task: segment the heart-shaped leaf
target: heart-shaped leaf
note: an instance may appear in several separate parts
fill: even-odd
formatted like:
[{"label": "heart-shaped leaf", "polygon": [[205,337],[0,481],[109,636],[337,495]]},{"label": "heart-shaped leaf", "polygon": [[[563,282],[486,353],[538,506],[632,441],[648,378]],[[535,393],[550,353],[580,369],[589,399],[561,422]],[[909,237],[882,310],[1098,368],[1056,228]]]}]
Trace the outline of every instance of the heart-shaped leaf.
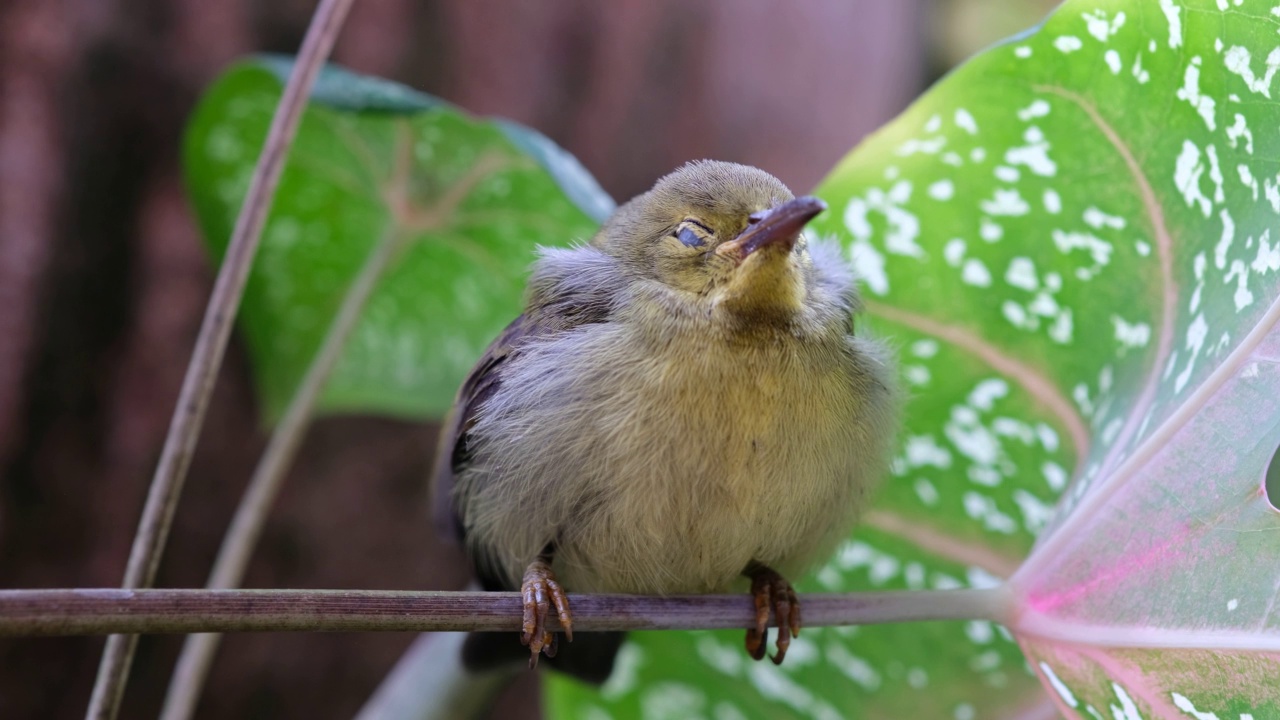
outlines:
[{"label": "heart-shaped leaf", "polygon": [[598,693],[564,680],[551,686],[551,717],[687,718],[870,717],[956,718],[1053,717],[1056,708],[1036,690],[1010,642],[1010,630],[1060,711],[1077,718],[1280,718],[1280,517],[1264,495],[1263,475],[1280,439],[1280,225],[1280,111],[1270,97],[1280,62],[1280,9],[1241,0],[1067,2],[1041,29],[984,53],[957,71],[843,161],[817,191],[833,208],[814,227],[846,242],[861,273],[877,333],[895,338],[912,398],[895,472],[862,530],[806,586],[826,590],[986,585],[1006,576],[1013,599],[1005,630],[983,622],[808,631],[780,669],[745,660],[738,634],[637,634],[617,675]]},{"label": "heart-shaped leaf", "polygon": [[[574,159],[541,135],[508,122],[479,120],[443,102],[388,82],[329,68],[320,75],[290,154],[247,288],[240,318],[265,416],[275,419],[291,397],[361,267],[382,243],[394,243],[392,258],[361,314],[319,403],[320,411],[367,411],[436,418],[447,410],[461,381],[485,346],[520,311],[523,284],[536,244],[562,245],[589,237],[614,204]],[[184,149],[188,186],[207,239],[217,256],[223,253],[291,63],[288,59],[260,58],[229,69],[207,92],[190,123]]]}]

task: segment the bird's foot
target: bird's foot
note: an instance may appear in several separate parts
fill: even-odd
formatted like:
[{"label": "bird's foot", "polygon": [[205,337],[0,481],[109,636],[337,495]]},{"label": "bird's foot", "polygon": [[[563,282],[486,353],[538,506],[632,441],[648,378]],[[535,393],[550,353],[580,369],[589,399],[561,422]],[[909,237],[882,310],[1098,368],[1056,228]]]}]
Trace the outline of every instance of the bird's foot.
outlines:
[{"label": "bird's foot", "polygon": [[524,573],[521,591],[523,606],[523,618],[521,642],[530,649],[529,668],[536,668],[540,653],[553,658],[558,648],[558,636],[547,628],[547,618],[553,604],[567,640],[572,641],[572,618],[567,597],[547,561],[540,559],[530,564]]},{"label": "bird's foot", "polygon": [[748,653],[756,660],[762,660],[767,650],[769,613],[772,609],[778,629],[777,654],[770,657],[775,664],[781,664],[793,636],[798,637],[801,627],[801,614],[798,596],[788,581],[775,571],[763,565],[753,563],[744,574],[751,578],[751,591],[756,612],[756,628],[747,629],[745,643]]}]

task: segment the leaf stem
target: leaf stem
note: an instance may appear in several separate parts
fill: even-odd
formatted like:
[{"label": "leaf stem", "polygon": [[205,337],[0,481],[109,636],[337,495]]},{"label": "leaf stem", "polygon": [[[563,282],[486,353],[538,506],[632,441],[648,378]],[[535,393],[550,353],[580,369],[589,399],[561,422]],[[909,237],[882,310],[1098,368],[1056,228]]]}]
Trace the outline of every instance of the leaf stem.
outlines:
[{"label": "leaf stem", "polygon": [[[0,590],[0,637],[95,635],[114,633],[146,634],[285,631],[488,631],[517,632],[521,627],[522,607],[519,592],[419,592],[351,590],[242,590],[167,589],[128,590],[103,589]],[[1004,585],[995,588],[802,595],[805,627],[943,620],[983,619],[1007,623],[1013,603],[1010,591]],[[745,594],[659,597],[623,595],[570,595],[575,631],[607,631],[746,628],[754,625],[754,607],[749,595]],[[556,620],[550,619],[552,629],[559,629]]]},{"label": "leaf stem", "polygon": [[[206,587],[210,589],[230,589],[239,585],[288,470],[311,420],[312,412],[349,336],[380,279],[401,246],[394,222],[389,222],[343,297],[341,305],[319,348],[270,439],[227,531]],[[220,635],[204,633],[187,637],[174,670],[161,715],[161,720],[184,720],[192,715],[220,640]]]},{"label": "leaf stem", "polygon": [[[153,583],[222,358],[234,318],[289,147],[306,100],[323,60],[327,57],[353,0],[320,0],[299,53],[299,59],[285,87],[214,286],[184,380],[129,557],[122,587],[143,588]],[[136,636],[112,636],[106,644],[86,717],[90,720],[112,720],[118,712],[136,644]]]}]

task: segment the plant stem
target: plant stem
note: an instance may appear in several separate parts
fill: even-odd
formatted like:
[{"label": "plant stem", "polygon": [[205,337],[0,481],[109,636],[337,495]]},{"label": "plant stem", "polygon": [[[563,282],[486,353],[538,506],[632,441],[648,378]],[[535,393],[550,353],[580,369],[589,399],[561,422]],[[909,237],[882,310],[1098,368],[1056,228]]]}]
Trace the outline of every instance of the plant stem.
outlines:
[{"label": "plant stem", "polygon": [[[291,141],[318,71],[329,53],[353,0],[320,0],[299,53],[298,61],[285,87],[214,286],[184,380],[130,554],[123,583],[124,588],[144,588],[153,583],[182,490],[186,472],[199,435],[217,372],[222,360],[232,324]],[[130,636],[112,636],[107,642],[86,716],[90,720],[113,720],[118,712],[137,640]]]},{"label": "plant stem", "polygon": [[[310,424],[312,412],[349,336],[381,277],[401,246],[394,222],[389,222],[344,295],[340,308],[261,457],[224,539],[206,587],[213,589],[228,589],[239,586],[268,516],[303,437]],[[161,720],[186,720],[193,712],[220,641],[220,635],[204,633],[187,637],[172,676],[161,715]]]},{"label": "plant stem", "polygon": [[[0,591],[0,636],[59,636],[119,633],[177,633],[295,631],[519,631],[522,617],[520,593],[371,591],[349,590],[62,589]],[[984,619],[1008,623],[1013,599],[1006,585],[985,589],[880,592],[802,595],[805,627],[939,620]],[[754,606],[748,594],[659,597],[620,595],[570,595],[575,631],[748,628],[754,625]],[[551,617],[551,630],[560,627]]]}]

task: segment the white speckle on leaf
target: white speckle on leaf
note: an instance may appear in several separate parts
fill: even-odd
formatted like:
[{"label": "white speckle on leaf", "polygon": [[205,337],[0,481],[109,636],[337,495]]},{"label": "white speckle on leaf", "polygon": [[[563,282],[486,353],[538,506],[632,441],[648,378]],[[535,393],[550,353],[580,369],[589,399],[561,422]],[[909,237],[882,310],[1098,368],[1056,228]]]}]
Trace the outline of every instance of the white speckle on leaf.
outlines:
[{"label": "white speckle on leaf", "polygon": [[1118,684],[1112,682],[1112,687],[1117,697],[1122,704],[1118,707],[1112,704],[1111,707],[1115,720],[1143,720],[1135,704],[1125,690]]},{"label": "white speckle on leaf", "polygon": [[1007,382],[998,378],[990,378],[979,382],[969,394],[968,401],[970,405],[984,411],[992,409],[996,400],[1007,396],[1009,388]]},{"label": "white speckle on leaf", "polygon": [[1235,231],[1235,225],[1228,209],[1224,208],[1220,213],[1220,218],[1222,226],[1222,233],[1219,240],[1214,249],[1214,266],[1220,269],[1225,268],[1226,264],[1227,254],[1234,239]]},{"label": "white speckle on leaf", "polygon": [[1049,452],[1056,452],[1059,446],[1059,437],[1056,431],[1052,427],[1042,422],[1036,424],[1036,434],[1039,439],[1042,446]]},{"label": "white speckle on leaf", "polygon": [[976,711],[973,705],[969,703],[960,703],[955,706],[953,713],[953,720],[975,720],[976,716]]},{"label": "white speckle on leaf", "polygon": [[1171,692],[1171,698],[1175,706],[1197,720],[1219,720],[1218,714],[1210,712],[1205,712],[1199,711],[1191,701],[1186,697],[1176,692]]},{"label": "white speckle on leaf", "polygon": [[1066,486],[1067,480],[1067,474],[1064,468],[1057,464],[1052,462],[1044,462],[1041,467],[1042,474],[1051,490],[1055,491],[1060,491]]},{"label": "white speckle on leaf", "polygon": [[965,513],[972,519],[981,521],[984,528],[1002,534],[1013,534],[1017,529],[1017,525],[1013,518],[1001,512],[997,507],[993,499],[973,491],[969,491],[964,494],[962,500]]},{"label": "white speckle on leaf", "polygon": [[1204,217],[1209,217],[1212,207],[1212,203],[1202,192],[1200,188],[1200,180],[1205,168],[1201,161],[1201,150],[1189,140],[1184,140],[1182,149],[1176,161],[1174,179],[1175,186],[1182,194],[1185,203],[1189,206],[1198,205]]},{"label": "white speckle on leaf", "polygon": [[1073,313],[1071,308],[1064,308],[1056,317],[1049,328],[1048,333],[1050,339],[1059,344],[1067,344],[1071,342],[1073,337]]},{"label": "white speckle on leaf", "polygon": [[1263,183],[1265,196],[1275,213],[1280,214],[1280,175],[1274,180],[1268,179],[1264,179]]},{"label": "white speckle on leaf", "polygon": [[972,620],[965,623],[964,631],[969,640],[974,643],[980,645],[990,643],[994,638],[994,631],[990,622],[983,620]]},{"label": "white speckle on leaf", "polygon": [[1017,111],[1017,117],[1021,120],[1025,122],[1035,118],[1047,116],[1051,110],[1050,104],[1045,99],[1036,99],[1027,107]]},{"label": "white speckle on leaf", "polygon": [[951,199],[954,194],[954,185],[952,181],[943,179],[931,184],[928,189],[929,196],[934,199],[940,201],[945,201]]},{"label": "white speckle on leaf", "polygon": [[1010,148],[1005,154],[1005,161],[1013,165],[1021,165],[1026,167],[1033,173],[1042,177],[1053,177],[1056,173],[1057,167],[1055,162],[1049,157],[1048,152],[1050,145],[1045,139],[1043,133],[1038,127],[1032,126],[1024,132],[1023,138],[1028,144],[1023,146]]},{"label": "white speckle on leaf", "polygon": [[1046,211],[1051,214],[1057,214],[1061,212],[1062,206],[1060,195],[1054,190],[1049,189],[1044,191],[1042,199]]},{"label": "white speckle on leaf", "polygon": [[1188,383],[1198,357],[1201,352],[1208,333],[1208,327],[1204,314],[1200,313],[1192,322],[1188,328],[1186,337],[1185,346],[1190,352],[1185,368],[1175,379],[1175,392],[1181,392]]},{"label": "white speckle on leaf", "polygon": [[866,690],[871,691],[877,690],[881,686],[882,680],[880,675],[869,662],[852,654],[841,644],[832,642],[826,646],[825,655],[828,661],[839,671],[855,683]]},{"label": "white speckle on leaf", "polygon": [[1115,49],[1108,49],[1104,55],[1104,60],[1111,71],[1113,75],[1118,75],[1122,68],[1123,63],[1119,54]]},{"label": "white speckle on leaf", "polygon": [[1150,255],[1151,251],[1151,245],[1145,241],[1137,240],[1134,245],[1136,251],[1139,256],[1146,257]]},{"label": "white speckle on leaf", "polygon": [[1030,206],[1015,189],[995,189],[993,198],[979,203],[982,211],[993,216],[1019,216],[1027,214],[1030,210]]},{"label": "white speckle on leaf", "polygon": [[[748,670],[748,676],[753,686],[763,697],[783,703],[802,713],[807,712],[814,704],[813,694],[803,686],[790,679],[781,669],[771,663],[751,663]],[[689,717],[688,708],[685,708],[685,712],[678,717],[685,718]]]},{"label": "white speckle on leaf", "polygon": [[1013,500],[1023,515],[1023,525],[1027,531],[1034,535],[1040,533],[1052,517],[1054,512],[1053,504],[1047,504],[1024,489],[1019,488],[1014,491]]},{"label": "white speckle on leaf", "polygon": [[939,349],[939,344],[936,340],[928,339],[922,339],[911,344],[911,352],[914,356],[925,359],[934,357],[937,353]]},{"label": "white speckle on leaf", "polygon": [[[711,635],[704,635],[698,638],[696,649],[700,658],[709,666],[726,675],[735,677],[739,675],[743,665],[743,653],[736,647],[730,647],[723,644]],[[628,644],[622,647],[633,647]]]},{"label": "white speckle on leaf", "polygon": [[915,481],[913,486],[917,496],[924,505],[932,507],[938,503],[940,497],[937,488],[929,481],[919,477]]},{"label": "white speckle on leaf", "polygon": [[1071,232],[1055,229],[1051,234],[1056,247],[1063,253],[1069,253],[1077,249],[1083,249],[1088,251],[1094,263],[1101,266],[1109,263],[1112,251],[1111,244],[1089,233],[1077,232]]},{"label": "white speckle on leaf", "polygon": [[1206,154],[1209,160],[1209,176],[1215,187],[1214,194],[1214,202],[1221,203],[1225,201],[1224,186],[1224,178],[1221,168],[1215,146],[1211,144],[1206,147]]},{"label": "white speckle on leaf", "polygon": [[[1181,9],[1173,0],[1160,0],[1160,7],[1164,14],[1168,23],[1169,29],[1168,47],[1172,48],[1176,48],[1182,45],[1182,28],[1180,15]],[[1150,44],[1154,45],[1154,39]],[[1154,47],[1150,48],[1154,52]]]},{"label": "white speckle on leaf", "polygon": [[1031,57],[1033,49],[1028,46],[1023,45],[1015,48],[1014,53],[1016,57],[1023,59]]},{"label": "white speckle on leaf", "polygon": [[967,132],[971,135],[976,135],[978,132],[978,126],[973,116],[967,110],[960,108],[955,111],[954,116],[954,121],[956,125]]},{"label": "white speckle on leaf", "polygon": [[1245,138],[1245,150],[1247,154],[1253,154],[1253,137],[1252,133],[1247,126],[1246,118],[1243,114],[1237,113],[1234,116],[1234,123],[1226,129],[1229,144],[1233,149],[1237,147],[1240,138]]},{"label": "white speckle on leaf", "polygon": [[939,115],[935,114],[928,119],[923,127],[924,131],[928,133],[937,132],[941,127],[942,119]]},{"label": "white speckle on leaf", "polygon": [[1017,169],[1006,165],[998,165],[993,170],[993,175],[1002,182],[1011,183],[1017,182],[1020,178],[1020,174]]},{"label": "white speckle on leaf", "polygon": [[1033,292],[1039,288],[1039,281],[1037,277],[1034,264],[1030,258],[1022,257],[1015,257],[1010,262],[1004,278],[1007,283],[1014,287]]},{"label": "white speckle on leaf", "polygon": [[1239,598],[1233,598],[1228,601],[1227,606],[1227,611],[1233,611],[1237,609],[1239,605]]},{"label": "white speckle on leaf", "polygon": [[1109,22],[1106,11],[1099,9],[1092,12],[1087,12],[1082,15],[1086,23],[1086,28],[1089,34],[1101,42],[1106,42],[1112,36],[1124,25],[1126,17],[1124,11],[1118,12]]},{"label": "white speckle on leaf", "polygon": [[978,287],[989,287],[992,281],[992,277],[990,272],[982,261],[976,258],[965,259],[961,275],[961,279],[964,283]]},{"label": "white speckle on leaf", "polygon": [[979,235],[985,242],[995,242],[999,240],[1003,237],[1003,227],[991,220],[990,218],[985,217],[980,221]]},{"label": "white speckle on leaf", "polygon": [[1252,304],[1254,299],[1253,293],[1247,287],[1249,272],[1248,268],[1242,260],[1234,260],[1223,281],[1229,284],[1233,279],[1237,279],[1237,288],[1233,296],[1233,299],[1237,313]]},{"label": "white speckle on leaf", "polygon": [[1067,54],[1078,50],[1084,45],[1078,37],[1070,35],[1063,35],[1055,39],[1054,46],[1060,51]]},{"label": "white speckle on leaf", "polygon": [[1244,164],[1237,164],[1237,174],[1242,185],[1249,189],[1253,200],[1257,201],[1259,197],[1259,184],[1248,165]]},{"label": "white speckle on leaf", "polygon": [[1003,480],[1003,476],[995,468],[975,465],[971,465],[966,471],[966,477],[976,484],[987,487],[996,487],[1000,485]]},{"label": "white speckle on leaf", "polygon": [[1135,60],[1131,68],[1131,74],[1139,84],[1146,84],[1150,79],[1150,73],[1142,67],[1142,53],[1140,52],[1135,56]]},{"label": "white speckle on leaf", "polygon": [[1104,227],[1115,229],[1122,229],[1126,227],[1126,222],[1123,217],[1110,215],[1096,207],[1090,206],[1084,212],[1083,219],[1086,224],[1095,229],[1101,229]]},{"label": "white speckle on leaf", "polygon": [[888,277],[885,271],[885,258],[868,240],[858,239],[851,244],[850,251],[850,259],[856,273],[866,284],[869,289],[876,295],[885,295],[889,289]]},{"label": "white speckle on leaf", "polygon": [[896,153],[899,156],[906,157],[916,154],[933,155],[939,153],[945,146],[948,139],[944,136],[936,136],[929,138],[922,139],[916,138],[912,138],[905,141],[897,148]]},{"label": "white speckle on leaf", "polygon": [[928,676],[925,670],[919,667],[913,667],[907,672],[906,679],[908,684],[914,689],[921,689],[928,685]]},{"label": "white speckle on leaf", "polygon": [[932,435],[918,435],[909,437],[905,444],[906,461],[910,467],[916,468],[926,466],[931,466],[944,469],[950,467],[952,463],[952,456],[949,450],[939,445]]},{"label": "white speckle on leaf", "polygon": [[975,147],[970,152],[970,160],[975,163],[982,163],[986,158],[986,149],[981,147]]},{"label": "white speckle on leaf", "polygon": [[1201,93],[1199,85],[1200,72],[1202,61],[1200,56],[1193,56],[1185,70],[1183,86],[1177,90],[1176,97],[1189,103],[1201,117],[1210,131],[1214,131],[1216,127],[1214,112],[1215,108],[1215,101],[1206,94]]},{"label": "white speckle on leaf", "polygon": [[1058,694],[1061,699],[1070,707],[1074,708],[1079,706],[1078,701],[1070,690],[1060,679],[1049,665],[1041,660],[1039,667],[1051,686]]},{"label": "white speckle on leaf", "polygon": [[1273,247],[1269,241],[1269,229],[1266,229],[1258,239],[1258,248],[1257,255],[1250,267],[1255,272],[1262,274],[1280,270],[1280,240]]},{"label": "white speckle on leaf", "polygon": [[964,240],[957,238],[953,238],[946,243],[943,250],[944,260],[950,265],[958,268],[963,259],[966,249],[966,244]]},{"label": "white speckle on leaf", "polygon": [[674,682],[662,682],[654,684],[646,689],[641,698],[642,713],[645,720],[681,720],[700,713],[707,701],[704,693],[692,686]]},{"label": "white speckle on leaf", "polygon": [[1118,315],[1112,315],[1111,319],[1115,330],[1115,338],[1121,346],[1122,356],[1128,349],[1146,347],[1151,339],[1151,328],[1149,324],[1141,322],[1130,323]]},{"label": "white speckle on leaf", "polygon": [[1280,69],[1280,47],[1273,49],[1265,60],[1265,68],[1261,77],[1256,76],[1252,67],[1250,50],[1241,46],[1233,46],[1226,51],[1224,58],[1224,64],[1227,70],[1241,78],[1252,93],[1261,94],[1267,98],[1271,98],[1270,87],[1278,69]]},{"label": "white speckle on leaf", "polygon": [[1021,329],[1034,330],[1039,327],[1039,323],[1037,319],[1028,315],[1027,311],[1020,305],[1011,301],[1005,301],[1001,307],[1002,315],[1014,326]]},{"label": "white speckle on leaf", "polygon": [[917,386],[923,386],[928,384],[931,380],[931,373],[927,367],[920,365],[904,365],[902,369],[903,376],[910,385]]}]

